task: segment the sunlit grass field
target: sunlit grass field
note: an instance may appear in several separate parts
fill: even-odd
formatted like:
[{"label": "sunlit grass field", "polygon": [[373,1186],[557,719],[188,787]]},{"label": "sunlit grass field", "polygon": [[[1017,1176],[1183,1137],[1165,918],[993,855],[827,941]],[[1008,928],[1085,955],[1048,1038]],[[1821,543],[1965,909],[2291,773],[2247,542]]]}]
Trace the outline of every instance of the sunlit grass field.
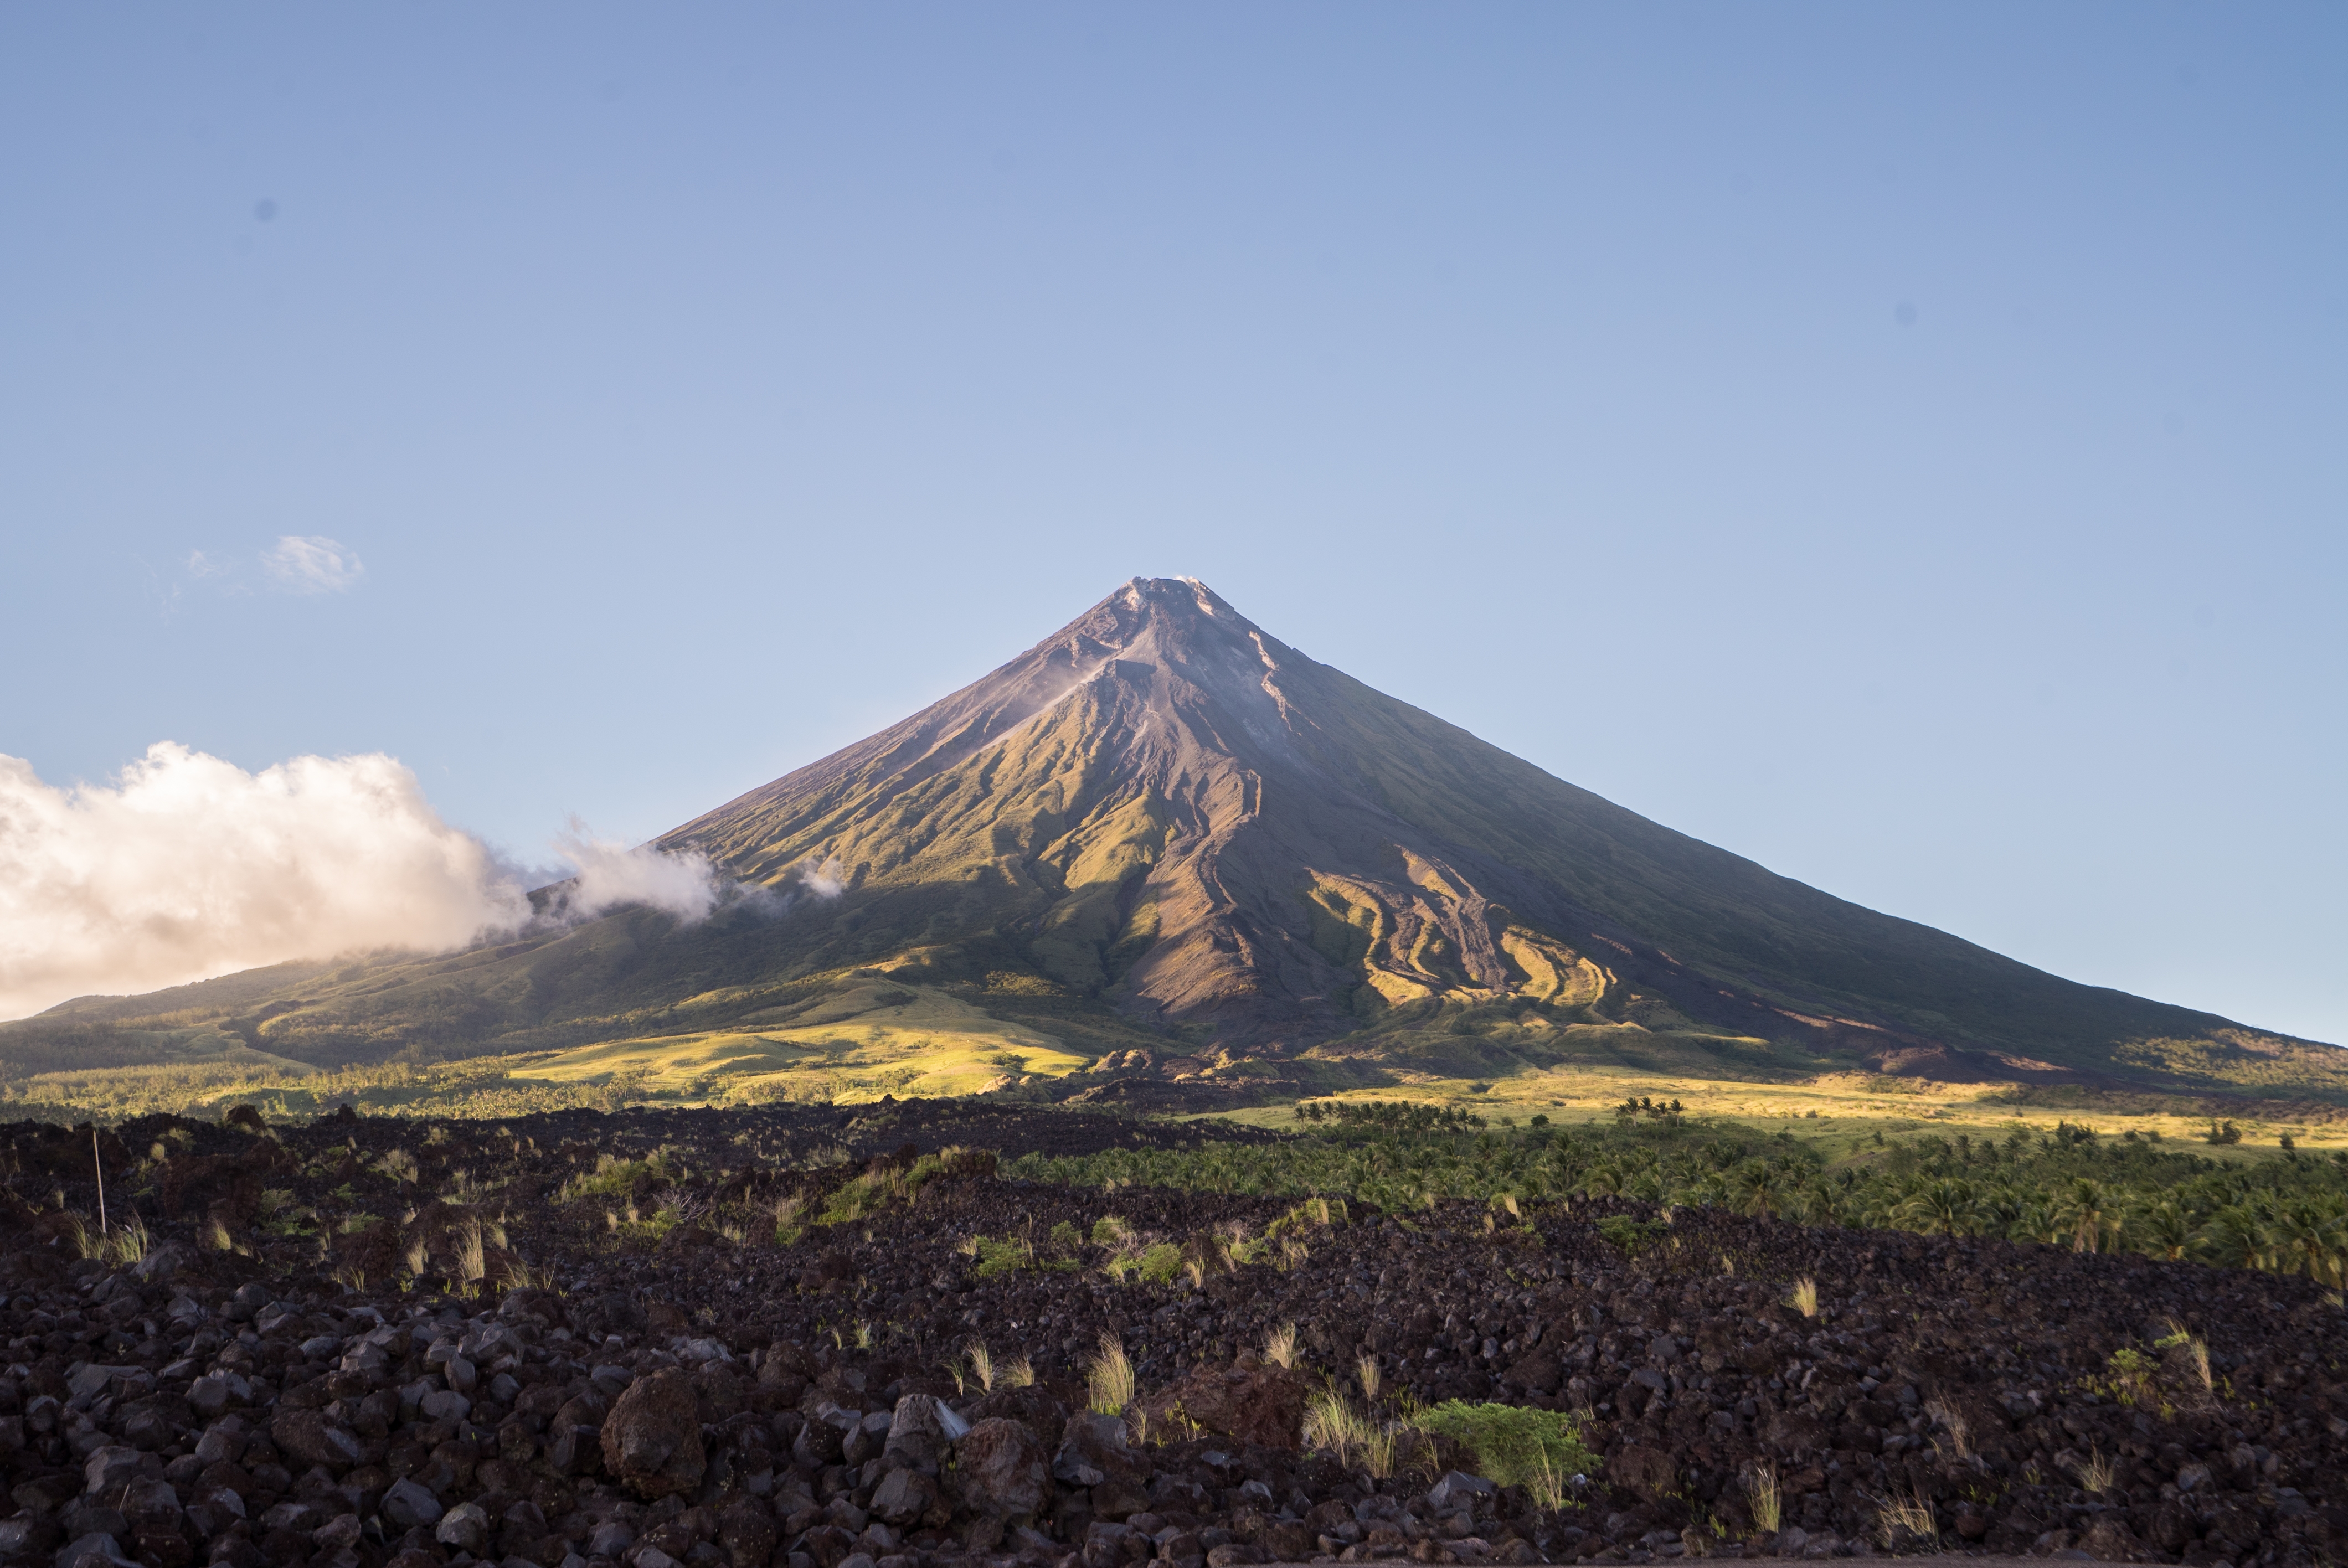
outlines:
[{"label": "sunlit grass field", "polygon": [[[1504,1118],[1520,1127],[1543,1115],[1555,1126],[1612,1122],[1624,1101],[1679,1102],[1690,1118],[1738,1125],[1761,1132],[1791,1132],[1830,1158],[1845,1157],[1884,1138],[1933,1132],[1941,1135],[2003,1136],[2017,1126],[2045,1132],[2065,1122],[2091,1123],[2116,1136],[2129,1132],[2180,1149],[2201,1148],[2213,1121],[2195,1097],[2151,1092],[1951,1083],[1858,1073],[1828,1073],[1789,1081],[1726,1081],[1591,1065],[1577,1065],[1486,1079],[1432,1078],[1390,1086],[1341,1091],[1324,1098],[1359,1102],[1391,1101],[1468,1109],[1496,1123]],[[2229,1157],[2281,1157],[2285,1135],[2304,1150],[2348,1149],[2348,1120],[2322,1106],[2263,1102],[2259,1115],[2228,1112],[2242,1138],[2226,1148]],[[1277,1104],[1209,1115],[1266,1127],[1295,1127],[1293,1106]]]}]

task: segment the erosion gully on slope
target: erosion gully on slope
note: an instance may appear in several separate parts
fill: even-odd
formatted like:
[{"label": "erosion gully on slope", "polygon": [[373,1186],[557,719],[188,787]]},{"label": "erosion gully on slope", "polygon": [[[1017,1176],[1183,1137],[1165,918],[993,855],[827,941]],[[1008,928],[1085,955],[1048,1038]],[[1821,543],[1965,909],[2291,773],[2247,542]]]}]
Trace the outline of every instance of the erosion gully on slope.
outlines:
[{"label": "erosion gully on slope", "polygon": [[[872,1108],[555,1115],[493,1124],[328,1117],[301,1127],[145,1117],[98,1139],[134,1240],[88,1237],[90,1133],[26,1123],[3,1130],[0,1556],[77,1568],[111,1564],[450,1568],[921,1568],[957,1562],[1186,1568],[1323,1559],[1515,1563],[1963,1551],[2188,1563],[2329,1563],[2348,1535],[2343,1311],[2310,1281],[1994,1243],[1828,1229],[1612,1200],[1502,1211],[1451,1203],[1417,1214],[1148,1189],[1072,1189],[998,1180],[991,1151],[1197,1145],[1198,1129],[1112,1117],[935,1103]],[[1519,1477],[1432,1416],[1449,1401],[1579,1414],[1581,1469]],[[1129,1399],[1086,1385],[1105,1341],[1131,1359]],[[1332,1444],[1334,1397],[1368,1440]]]}]

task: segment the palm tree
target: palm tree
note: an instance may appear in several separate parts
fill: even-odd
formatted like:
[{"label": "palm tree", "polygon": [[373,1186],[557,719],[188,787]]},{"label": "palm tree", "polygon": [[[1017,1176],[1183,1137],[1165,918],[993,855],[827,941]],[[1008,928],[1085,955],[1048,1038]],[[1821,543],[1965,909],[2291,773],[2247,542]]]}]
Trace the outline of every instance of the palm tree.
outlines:
[{"label": "palm tree", "polygon": [[2080,1252],[2106,1251],[2117,1239],[2124,1219],[2117,1201],[2103,1183],[2084,1177],[2075,1178],[2056,1200],[2055,1215],[2068,1232],[2073,1250]]},{"label": "palm tree", "polygon": [[2296,1197],[2279,1204],[2268,1230],[2277,1267],[2287,1273],[2304,1272],[2312,1278],[2337,1289],[2342,1286],[2343,1254],[2348,1252],[2348,1220],[2343,1220],[2339,1200],[2316,1197]]},{"label": "palm tree", "polygon": [[1778,1173],[1765,1161],[1754,1160],[1740,1167],[1735,1173],[1732,1184],[1734,1205],[1740,1213],[1766,1217],[1774,1216],[1784,1204]]},{"label": "palm tree", "polygon": [[2255,1268],[2266,1266],[2270,1257],[2270,1245],[2264,1218],[2250,1201],[2226,1204],[2216,1211],[2201,1234],[2202,1244],[2212,1262],[2223,1266]]},{"label": "palm tree", "polygon": [[2173,1197],[2159,1200],[2142,1211],[2134,1228],[2139,1239],[2139,1245],[2148,1255],[2170,1261],[2182,1260],[2193,1247],[2199,1233],[2191,1213]]},{"label": "palm tree", "polygon": [[1896,1213],[1901,1221],[1926,1235],[1971,1235],[1974,1225],[1976,1196],[1972,1184],[1961,1179],[1940,1178],[1922,1184],[1899,1204]]}]

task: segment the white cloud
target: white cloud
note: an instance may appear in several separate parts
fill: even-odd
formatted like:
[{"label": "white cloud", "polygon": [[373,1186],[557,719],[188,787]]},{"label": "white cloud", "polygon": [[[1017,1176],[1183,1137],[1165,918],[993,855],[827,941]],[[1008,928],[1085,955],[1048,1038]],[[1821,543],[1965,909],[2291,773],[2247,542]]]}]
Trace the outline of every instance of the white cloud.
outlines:
[{"label": "white cloud", "polygon": [[226,565],[213,560],[201,549],[191,550],[185,564],[185,569],[191,578],[201,580],[226,574],[230,569]]},{"label": "white cloud", "polygon": [[305,595],[346,590],[365,573],[364,565],[353,552],[335,539],[320,536],[283,536],[260,558],[270,577],[283,590]]},{"label": "white cloud", "polygon": [[699,851],[676,854],[597,838],[575,817],[554,845],[576,870],[545,917],[533,916],[522,876],[472,835],[442,822],[410,770],[387,754],[297,758],[255,774],[174,743],[159,743],[111,784],[60,788],[43,783],[27,762],[0,754],[0,1019],[22,1017],[78,995],[134,995],[279,962],[381,950],[439,952],[523,931],[559,928],[624,906],[646,906],[693,925],[726,902],[767,917],[785,913],[802,897],[836,897],[843,886],[836,861],[803,866],[798,886],[781,893],[731,883]]},{"label": "white cloud", "polygon": [[166,742],[125,770],[118,784],[60,789],[43,783],[26,761],[0,755],[0,1018],[21,1016],[79,994],[133,994],[285,960],[382,948],[445,950],[524,923],[530,912],[520,886],[478,839],[442,822],[407,766],[382,753],[329,759],[305,755],[257,773]]},{"label": "white cloud", "polygon": [[630,849],[621,841],[599,839],[575,815],[554,845],[578,869],[563,909],[570,918],[588,918],[622,905],[639,904],[664,911],[689,924],[705,918],[718,903],[722,884],[707,857],[695,850],[675,856],[644,844]]}]

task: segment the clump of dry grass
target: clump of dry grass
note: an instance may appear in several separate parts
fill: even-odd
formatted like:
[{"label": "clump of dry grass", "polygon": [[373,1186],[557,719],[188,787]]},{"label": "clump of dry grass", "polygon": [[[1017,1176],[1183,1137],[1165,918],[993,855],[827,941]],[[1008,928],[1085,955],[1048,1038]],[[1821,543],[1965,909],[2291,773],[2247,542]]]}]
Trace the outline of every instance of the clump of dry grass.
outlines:
[{"label": "clump of dry grass", "polygon": [[1383,1479],[1392,1473],[1395,1445],[1395,1436],[1365,1412],[1356,1409],[1336,1389],[1331,1387],[1313,1394],[1307,1402],[1303,1432],[1307,1446],[1325,1450],[1349,1469],[1357,1463],[1372,1476]]},{"label": "clump of dry grass", "polygon": [[1355,1369],[1357,1380],[1366,1399],[1374,1401],[1378,1398],[1382,1386],[1382,1372],[1375,1355],[1365,1354],[1358,1358]]},{"label": "clump of dry grass", "polygon": [[1791,1288],[1786,1303],[1806,1317],[1817,1317],[1819,1308],[1818,1290],[1815,1279],[1806,1276],[1797,1281]]},{"label": "clump of dry grass", "polygon": [[488,1272],[484,1227],[478,1219],[469,1218],[456,1234],[456,1262],[459,1281],[469,1286],[486,1281]]},{"label": "clump of dry grass", "polygon": [[1122,1416],[1134,1401],[1137,1383],[1137,1373],[1117,1336],[1105,1329],[1099,1337],[1099,1353],[1086,1364],[1086,1381],[1089,1409],[1112,1416]]},{"label": "clump of dry grass", "polygon": [[1263,1353],[1264,1361],[1286,1369],[1293,1369],[1297,1357],[1297,1329],[1293,1321],[1279,1326],[1268,1334]]},{"label": "clump of dry grass", "polygon": [[2101,1454],[2099,1449],[2092,1447],[2087,1459],[2075,1460],[2074,1469],[2082,1489],[2093,1498],[2111,1490],[2116,1478],[2117,1466],[2116,1460]]},{"label": "clump of dry grass", "polygon": [[1779,1530],[1782,1521],[1782,1494],[1775,1465],[1766,1460],[1756,1464],[1744,1479],[1744,1487],[1756,1527],[1765,1532],[1774,1533]]},{"label": "clump of dry grass", "polygon": [[74,1247],[77,1256],[86,1259],[102,1259],[106,1255],[107,1238],[101,1231],[91,1227],[84,1215],[69,1212],[66,1217],[67,1241]]},{"label": "clump of dry grass", "polygon": [[1931,1506],[1918,1494],[1882,1500],[1877,1504],[1877,1531],[1879,1542],[1888,1548],[1900,1544],[1904,1537],[1925,1542],[1938,1542],[1937,1525]]},{"label": "clump of dry grass", "polygon": [[1968,1425],[1962,1414],[1952,1405],[1944,1400],[1936,1399],[1926,1404],[1926,1412],[1942,1430],[1946,1436],[1935,1439],[1934,1445],[1944,1460],[1962,1461],[1971,1458]]}]

